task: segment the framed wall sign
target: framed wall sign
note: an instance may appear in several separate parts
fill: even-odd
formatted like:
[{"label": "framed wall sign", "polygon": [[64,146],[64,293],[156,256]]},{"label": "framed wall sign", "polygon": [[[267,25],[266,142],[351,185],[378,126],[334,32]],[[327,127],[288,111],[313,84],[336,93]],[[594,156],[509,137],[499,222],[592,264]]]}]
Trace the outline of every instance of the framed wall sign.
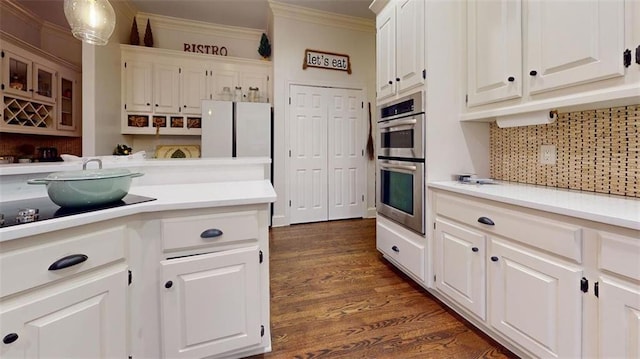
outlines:
[{"label": "framed wall sign", "polygon": [[349,55],[340,54],[315,50],[306,49],[302,68],[307,70],[307,67],[312,67],[335,70],[346,71],[348,74],[352,73]]}]

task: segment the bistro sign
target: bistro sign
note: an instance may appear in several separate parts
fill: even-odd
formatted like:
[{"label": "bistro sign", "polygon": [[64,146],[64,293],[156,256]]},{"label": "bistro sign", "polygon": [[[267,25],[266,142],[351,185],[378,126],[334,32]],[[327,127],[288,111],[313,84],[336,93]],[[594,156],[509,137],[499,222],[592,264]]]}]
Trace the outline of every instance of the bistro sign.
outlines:
[{"label": "bistro sign", "polygon": [[306,49],[302,68],[307,70],[307,67],[314,67],[334,70],[345,71],[350,75],[352,71],[349,56],[347,55],[321,51]]},{"label": "bistro sign", "polygon": [[226,56],[228,52],[226,47],[213,45],[189,43],[185,43],[183,48],[185,52],[199,53],[215,55]]}]

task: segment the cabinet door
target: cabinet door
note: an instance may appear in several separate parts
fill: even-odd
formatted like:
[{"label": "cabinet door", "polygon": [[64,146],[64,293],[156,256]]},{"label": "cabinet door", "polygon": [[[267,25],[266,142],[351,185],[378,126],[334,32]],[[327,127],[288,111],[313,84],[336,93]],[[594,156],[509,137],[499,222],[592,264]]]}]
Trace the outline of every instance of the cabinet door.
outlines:
[{"label": "cabinet door", "polygon": [[5,55],[2,61],[3,65],[3,77],[4,91],[9,94],[13,94],[27,98],[31,98],[33,87],[31,87],[32,81],[32,61],[27,58],[11,52],[5,51]]},{"label": "cabinet door", "polygon": [[165,357],[176,358],[202,358],[261,343],[260,288],[259,250],[257,246],[201,255],[170,259],[161,262],[162,281],[161,296],[162,318],[162,339]]},{"label": "cabinet door", "polygon": [[235,88],[239,83],[239,75],[237,71],[216,69],[218,70],[212,70],[212,74],[210,87],[211,97],[217,100],[224,100],[229,101],[233,99],[233,95]]},{"label": "cabinet door", "polygon": [[70,72],[59,72],[59,94],[60,101],[58,105],[58,114],[57,129],[65,131],[74,131],[78,129],[79,115],[78,107],[79,101],[79,85],[76,73]]},{"label": "cabinet door", "polygon": [[581,356],[581,338],[582,292],[578,289],[582,273],[581,269],[537,254],[531,250],[492,238],[488,255],[490,294],[489,301],[491,308],[489,321],[494,328],[539,357],[577,358]]},{"label": "cabinet door", "polygon": [[624,0],[596,0],[592,1],[527,1],[526,14],[528,27],[526,42],[528,56],[524,75],[529,79],[529,92],[533,94],[544,91],[616,76],[624,76],[622,57],[624,49]]},{"label": "cabinet door", "polygon": [[201,115],[201,101],[209,98],[207,90],[207,82],[206,71],[203,67],[195,66],[187,66],[181,68],[181,80],[182,112],[185,114],[192,114]]},{"label": "cabinet door", "polygon": [[377,98],[380,99],[392,96],[396,91],[395,71],[396,65],[396,53],[395,48],[396,44],[395,39],[396,33],[395,26],[395,6],[391,4],[378,14],[376,21],[377,33],[376,37],[377,81]]},{"label": "cabinet door", "polygon": [[397,30],[396,49],[397,53],[396,84],[399,93],[423,84],[424,57],[425,33],[425,0],[402,0],[397,6],[396,12],[397,16]]},{"label": "cabinet door", "polygon": [[485,319],[486,305],[485,280],[486,276],[485,259],[485,235],[466,227],[441,218],[436,218],[435,251],[436,265],[435,269],[436,279],[436,288],[483,320]]},{"label": "cabinet door", "polygon": [[471,106],[489,103],[514,98],[521,97],[522,93],[521,42],[521,5],[520,0],[503,0],[481,1],[476,0],[468,2],[467,8],[468,64],[468,105]]},{"label": "cabinet door", "polygon": [[149,62],[126,61],[124,67],[124,79],[125,85],[123,90],[125,93],[125,105],[127,111],[151,112],[152,92],[152,64]]},{"label": "cabinet door", "polygon": [[0,357],[5,359],[42,358],[126,358],[127,332],[126,307],[127,271],[125,266],[121,265],[93,277],[64,283],[54,286],[42,296],[35,297],[28,294],[14,306],[0,305],[0,337],[5,338],[13,333],[18,338],[10,344],[0,344]]},{"label": "cabinet door", "polygon": [[640,358],[640,287],[634,284],[618,281],[601,276],[599,283],[599,345],[601,358]]},{"label": "cabinet door", "polygon": [[239,84],[242,89],[243,95],[243,100],[248,102],[248,96],[250,89],[256,89],[258,98],[259,102],[268,102],[268,75],[263,72],[265,71],[253,71],[248,69],[240,72],[240,80]]},{"label": "cabinet door", "polygon": [[33,64],[33,73],[32,77],[34,81],[32,85],[34,99],[43,102],[50,103],[54,103],[56,98],[56,91],[57,85],[56,80],[57,74],[55,70],[35,62]]},{"label": "cabinet door", "polygon": [[153,94],[154,102],[154,112],[157,113],[176,114],[180,113],[180,68],[174,65],[156,64],[154,66]]}]

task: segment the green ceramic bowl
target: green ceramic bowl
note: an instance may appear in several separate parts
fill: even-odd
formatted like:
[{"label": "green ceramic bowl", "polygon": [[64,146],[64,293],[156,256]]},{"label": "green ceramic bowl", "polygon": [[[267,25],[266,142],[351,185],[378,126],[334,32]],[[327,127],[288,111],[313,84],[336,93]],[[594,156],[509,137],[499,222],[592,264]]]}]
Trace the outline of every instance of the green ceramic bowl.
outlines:
[{"label": "green ceramic bowl", "polygon": [[28,184],[42,184],[46,185],[48,195],[53,202],[62,207],[85,207],[102,205],[119,201],[128,193],[132,178],[142,176],[144,173],[132,173],[125,169],[97,169],[90,170],[59,172],[53,173],[42,179],[32,179],[27,181]]}]

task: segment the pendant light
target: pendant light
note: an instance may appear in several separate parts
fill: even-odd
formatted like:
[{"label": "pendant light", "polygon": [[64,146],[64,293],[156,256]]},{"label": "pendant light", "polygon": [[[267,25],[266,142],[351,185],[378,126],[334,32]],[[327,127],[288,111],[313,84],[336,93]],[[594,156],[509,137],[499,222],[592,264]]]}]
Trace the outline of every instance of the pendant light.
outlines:
[{"label": "pendant light", "polygon": [[106,45],[115,27],[116,19],[114,11],[108,0],[64,0],[64,10],[65,16],[70,26],[73,36],[87,43],[95,45]]}]

